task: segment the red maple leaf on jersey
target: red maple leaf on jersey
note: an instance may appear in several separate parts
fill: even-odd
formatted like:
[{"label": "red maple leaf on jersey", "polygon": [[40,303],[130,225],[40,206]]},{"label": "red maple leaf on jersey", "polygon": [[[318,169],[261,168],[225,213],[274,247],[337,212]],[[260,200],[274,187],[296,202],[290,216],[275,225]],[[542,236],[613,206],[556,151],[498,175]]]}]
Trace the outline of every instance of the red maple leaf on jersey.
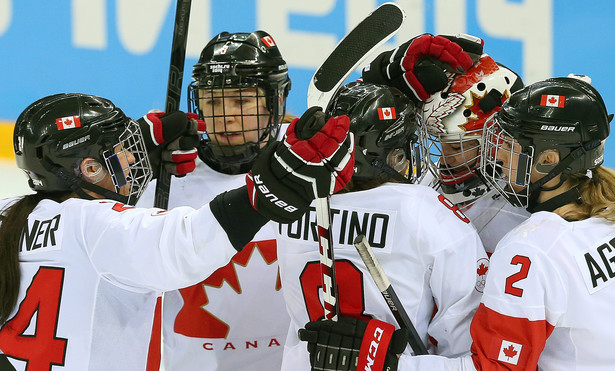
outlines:
[{"label": "red maple leaf on jersey", "polygon": [[503,349],[504,355],[509,358],[512,358],[516,356],[517,355],[517,351],[514,349],[513,345],[509,345],[509,347]]},{"label": "red maple leaf on jersey", "polygon": [[485,275],[487,273],[488,269],[488,267],[481,263],[479,267],[477,269],[477,274],[480,276]]}]

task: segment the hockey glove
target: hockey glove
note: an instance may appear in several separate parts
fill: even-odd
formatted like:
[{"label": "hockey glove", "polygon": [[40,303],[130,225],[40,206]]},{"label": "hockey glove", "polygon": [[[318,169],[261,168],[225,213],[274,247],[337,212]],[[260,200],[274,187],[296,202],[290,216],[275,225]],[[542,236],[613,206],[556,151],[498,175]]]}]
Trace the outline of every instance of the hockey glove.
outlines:
[{"label": "hockey glove", "polygon": [[180,111],[174,112],[167,115],[160,111],[151,111],[138,121],[144,136],[145,143],[153,170],[154,178],[157,178],[161,163],[163,163],[168,173],[181,177],[193,171],[196,165],[197,149],[200,139],[200,135],[206,131],[205,122],[198,119],[198,115],[194,113],[184,113]]},{"label": "hockey glove", "polygon": [[273,144],[259,155],[246,179],[252,207],[269,219],[282,223],[290,223],[302,216],[315,198],[327,196],[342,189],[353,175],[354,159],[354,136],[349,131],[349,120],[347,116],[331,118],[325,123],[324,112],[318,107],[312,107],[305,112],[300,119],[296,119],[289,125],[284,140]]},{"label": "hockey glove", "polygon": [[408,41],[393,50],[382,53],[362,70],[363,81],[378,84],[383,84],[397,88],[410,97],[418,101],[424,101],[432,94],[445,88],[448,83],[447,72],[463,73],[479,60],[483,47],[483,40],[467,34],[460,34],[456,36],[435,36],[428,34],[424,34]]},{"label": "hockey glove", "polygon": [[340,316],[338,321],[324,320],[319,320],[307,323],[304,329],[300,329],[298,333],[299,339],[308,343],[307,348],[310,355],[310,363],[313,370],[362,370],[367,369],[392,371],[397,369],[398,355],[402,353],[406,347],[408,334],[406,329],[395,330],[393,325],[379,320],[373,319],[368,322],[350,317]]}]

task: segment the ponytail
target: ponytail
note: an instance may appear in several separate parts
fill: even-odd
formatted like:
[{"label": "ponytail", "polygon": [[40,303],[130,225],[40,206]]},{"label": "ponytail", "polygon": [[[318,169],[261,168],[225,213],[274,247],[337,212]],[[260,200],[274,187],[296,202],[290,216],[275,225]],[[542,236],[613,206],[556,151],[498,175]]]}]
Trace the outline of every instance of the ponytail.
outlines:
[{"label": "ponytail", "polygon": [[568,180],[568,184],[572,187],[576,185],[579,189],[581,195],[582,203],[576,207],[561,216],[568,220],[583,220],[592,217],[601,217],[610,221],[615,221],[615,171],[606,167],[600,166],[585,173],[571,174]]},{"label": "ponytail", "polygon": [[27,195],[10,204],[2,210],[0,210],[0,315],[0,327],[6,322],[16,305],[19,292],[21,275],[19,261],[19,243],[22,232],[27,226],[27,221],[28,217],[33,210],[42,199],[48,198],[59,200],[66,198],[67,192],[62,192],[53,194],[40,192],[33,194]]}]

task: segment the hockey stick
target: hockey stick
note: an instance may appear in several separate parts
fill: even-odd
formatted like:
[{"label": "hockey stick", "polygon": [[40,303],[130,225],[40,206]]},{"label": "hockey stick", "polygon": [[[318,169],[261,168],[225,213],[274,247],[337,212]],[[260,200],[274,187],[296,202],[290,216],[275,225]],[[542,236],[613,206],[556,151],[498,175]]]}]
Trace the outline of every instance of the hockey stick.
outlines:
[{"label": "hockey stick", "polygon": [[[330,100],[337,90],[354,70],[375,50],[389,39],[399,30],[405,19],[405,15],[402,9],[394,3],[384,3],[373,11],[344,37],[317,70],[312,78],[308,87],[308,107],[318,106],[325,110]],[[321,268],[323,284],[324,313],[326,319],[337,320],[339,309],[337,287],[335,276],[331,223],[330,196],[316,199],[316,214]]]},{"label": "hockey stick", "polygon": [[415,355],[427,354],[427,350],[420,338],[417,331],[396,294],[389,279],[386,275],[367,240],[364,235],[358,235],[354,241],[354,245],[367,268],[370,274],[390,309],[397,322],[401,328],[406,328],[409,333],[408,342],[413,350]]},{"label": "hockey stick", "polygon": [[[171,52],[165,109],[166,113],[178,111],[181,95],[183,74],[184,68],[188,29],[191,5],[191,0],[177,0],[177,4]],[[167,209],[168,205],[171,181],[171,175],[166,169],[162,161],[160,165],[159,175],[157,179],[154,202],[154,206],[163,209]]]}]

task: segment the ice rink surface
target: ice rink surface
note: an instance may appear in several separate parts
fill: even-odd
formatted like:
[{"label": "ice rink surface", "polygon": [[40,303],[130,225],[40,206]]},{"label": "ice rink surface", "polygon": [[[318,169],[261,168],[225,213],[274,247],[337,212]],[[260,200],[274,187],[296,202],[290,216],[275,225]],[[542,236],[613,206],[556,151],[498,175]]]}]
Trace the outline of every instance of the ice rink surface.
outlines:
[{"label": "ice rink surface", "polygon": [[17,168],[13,160],[0,160],[0,199],[31,193],[29,186],[28,188],[26,177],[22,170]]}]

